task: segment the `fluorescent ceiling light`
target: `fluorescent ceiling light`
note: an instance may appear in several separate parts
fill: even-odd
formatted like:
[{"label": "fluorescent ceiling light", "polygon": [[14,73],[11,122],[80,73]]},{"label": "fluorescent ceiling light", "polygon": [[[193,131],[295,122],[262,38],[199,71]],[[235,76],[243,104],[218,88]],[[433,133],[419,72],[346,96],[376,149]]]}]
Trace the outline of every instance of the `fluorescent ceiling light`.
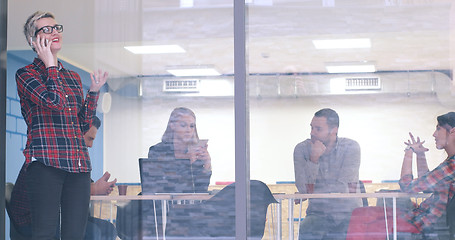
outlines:
[{"label": "fluorescent ceiling light", "polygon": [[316,49],[342,49],[363,48],[371,48],[371,40],[368,38],[359,38],[357,39],[346,39],[324,40],[313,40],[313,43]]},{"label": "fluorescent ceiling light", "polygon": [[263,6],[273,6],[273,0],[255,0],[253,1],[254,5]]},{"label": "fluorescent ceiling light", "polygon": [[146,46],[125,46],[124,48],[129,51],[135,54],[154,54],[173,53],[184,53],[186,52],[183,48],[178,45],[148,45]]},{"label": "fluorescent ceiling light", "polygon": [[330,73],[352,73],[371,72],[376,72],[375,65],[371,64],[360,64],[358,65],[338,65],[326,66],[327,72]]},{"label": "fluorescent ceiling light", "polygon": [[218,76],[222,74],[213,68],[205,67],[184,67],[180,68],[166,69],[171,74],[175,76],[181,77],[196,76]]},{"label": "fluorescent ceiling light", "polygon": [[183,8],[190,8],[194,6],[194,0],[180,0],[180,7]]},{"label": "fluorescent ceiling light", "polygon": [[335,5],[335,0],[323,0],[322,3],[323,7],[334,7]]}]

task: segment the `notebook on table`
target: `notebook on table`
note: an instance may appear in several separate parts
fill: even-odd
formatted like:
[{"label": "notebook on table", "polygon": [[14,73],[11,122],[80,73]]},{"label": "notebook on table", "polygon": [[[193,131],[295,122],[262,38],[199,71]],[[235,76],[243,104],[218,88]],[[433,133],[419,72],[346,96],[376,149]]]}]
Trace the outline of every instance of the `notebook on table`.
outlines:
[{"label": "notebook on table", "polygon": [[194,190],[190,161],[187,159],[163,160],[144,158],[140,158],[139,161],[140,177],[142,190],[142,194],[176,193],[193,193],[193,188]]}]

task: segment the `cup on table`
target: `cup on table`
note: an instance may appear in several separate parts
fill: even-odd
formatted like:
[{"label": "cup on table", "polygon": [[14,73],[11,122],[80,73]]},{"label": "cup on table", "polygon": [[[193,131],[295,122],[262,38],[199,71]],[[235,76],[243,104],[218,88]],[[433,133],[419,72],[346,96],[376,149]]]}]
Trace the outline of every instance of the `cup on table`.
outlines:
[{"label": "cup on table", "polygon": [[117,185],[118,189],[119,195],[126,195],[127,191],[127,189],[128,185]]},{"label": "cup on table", "polygon": [[355,182],[353,183],[348,183],[348,187],[349,193],[356,193],[357,189],[357,183]]},{"label": "cup on table", "polygon": [[306,184],[307,193],[310,194],[314,193],[314,184]]}]

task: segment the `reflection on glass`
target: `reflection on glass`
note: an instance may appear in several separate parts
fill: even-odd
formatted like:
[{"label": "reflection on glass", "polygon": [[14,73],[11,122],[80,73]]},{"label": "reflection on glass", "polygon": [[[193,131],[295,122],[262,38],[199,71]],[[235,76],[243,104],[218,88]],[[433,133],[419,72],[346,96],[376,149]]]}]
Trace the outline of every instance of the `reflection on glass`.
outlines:
[{"label": "reflection on glass", "polygon": [[[305,195],[312,182],[299,182],[310,169],[317,169],[315,178],[327,183],[331,179],[323,178],[325,170],[342,173],[342,167],[332,164],[325,167],[315,164],[299,168],[293,163],[296,158],[294,146],[312,135],[311,123],[315,112],[324,108],[334,109],[340,116],[338,139],[347,137],[356,141],[361,151],[358,179],[363,181],[367,193],[374,193],[382,189],[399,189],[398,181],[402,162],[403,138],[407,137],[409,131],[418,131],[421,140],[432,141],[434,117],[449,112],[454,107],[452,82],[453,28],[454,7],[451,1],[428,2],[410,1],[285,1],[275,0],[264,5],[262,0],[248,2],[248,41],[250,106],[251,178],[263,180],[273,187],[271,192],[291,194],[296,192],[305,193],[295,198],[311,198],[298,205],[290,204],[283,199],[281,207],[294,214],[281,216],[281,229],[290,229],[280,233],[281,237],[306,239],[304,235],[309,231],[306,220],[316,212],[331,211],[331,207],[317,207],[311,204],[327,196],[318,194],[318,180],[314,181],[313,196]],[[440,163],[441,155],[433,146],[428,146],[427,157],[430,171]],[[336,181],[323,188],[326,193],[348,193],[347,187],[342,190],[336,188],[341,181]],[[329,69],[334,66],[350,66],[336,73]],[[348,153],[343,157],[349,160],[355,159],[357,154]],[[345,236],[346,228],[341,234],[326,236],[331,239]],[[371,69],[367,70],[351,69],[354,65],[364,67],[368,65]],[[368,198],[369,206],[377,205],[372,198]],[[289,219],[298,219],[291,225]],[[323,230],[312,226],[313,231]],[[354,40],[360,40],[355,44],[351,44]],[[328,44],[321,48],[321,43]]]},{"label": "reflection on glass", "polygon": [[[294,147],[312,134],[310,124],[316,111],[325,108],[335,109],[340,117],[339,136],[353,139],[360,145],[361,157],[358,178],[363,181],[367,193],[375,193],[382,189],[397,190],[402,160],[403,142],[410,130],[428,143],[432,141],[434,117],[449,112],[454,106],[452,85],[454,4],[452,0],[420,1],[309,0],[305,1],[279,0],[245,0],[248,7],[248,78],[250,125],[250,178],[266,183],[279,204],[270,204],[262,239],[299,238],[300,221],[305,219],[309,200],[295,206],[293,193],[300,192],[295,182]],[[207,190],[216,193],[234,181],[235,135],[234,106],[234,89],[233,0],[209,1],[171,1],[149,0],[141,1],[104,0],[88,3],[76,2],[53,6],[55,15],[68,17],[61,22],[65,27],[65,47],[58,56],[78,69],[79,75],[99,68],[106,69],[111,77],[105,90],[110,96],[110,107],[96,113],[103,121],[101,144],[96,144],[90,153],[95,165],[92,173],[97,179],[107,170],[120,182],[128,185],[127,197],[136,197],[141,192],[140,181],[139,158],[147,158],[150,146],[160,142],[171,111],[179,106],[194,110],[198,118],[198,133],[202,139],[209,139],[212,173]],[[21,126],[7,131],[8,147],[7,180],[14,181],[20,166],[14,167],[16,156],[21,156],[22,137]],[[8,29],[20,29],[24,18],[42,6],[39,2],[9,2]],[[28,56],[21,50],[28,49],[20,31],[10,31],[8,37],[8,63],[21,64]],[[219,72],[220,76],[193,76],[177,77],[167,72],[176,66],[211,66]],[[126,46],[178,46],[185,51],[165,51],[143,54],[135,54],[127,50]],[[375,70],[369,72],[345,71],[331,74],[327,68],[331,66],[354,65],[373,64]],[[112,215],[108,204],[101,205],[102,218],[118,222],[115,209],[128,201],[114,199]],[[429,170],[434,169],[440,162],[441,152],[429,143],[427,155]],[[18,103],[14,94],[8,94],[10,110],[8,126],[14,126],[20,115],[15,113]],[[332,43],[340,42],[344,45],[319,48],[316,43],[319,39]],[[383,205],[381,196],[368,197],[368,205]],[[15,92],[15,82],[8,77],[8,92]],[[349,46],[347,40],[369,40]],[[139,226],[139,222],[129,221],[132,225]],[[83,82],[84,87],[88,88],[89,82]],[[109,196],[118,196],[117,191]]]}]

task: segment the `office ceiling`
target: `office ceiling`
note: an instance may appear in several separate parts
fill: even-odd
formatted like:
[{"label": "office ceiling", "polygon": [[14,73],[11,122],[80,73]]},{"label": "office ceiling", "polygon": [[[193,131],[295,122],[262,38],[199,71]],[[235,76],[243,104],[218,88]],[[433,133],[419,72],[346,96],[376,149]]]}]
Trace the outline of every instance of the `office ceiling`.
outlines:
[{"label": "office ceiling", "polygon": [[[378,71],[452,70],[455,51],[455,4],[454,0],[250,0],[248,11],[248,68],[250,73],[272,74],[283,73],[325,73],[327,63],[340,63],[369,61],[375,64]],[[15,0],[9,2],[8,21],[8,50],[29,49],[22,34],[22,26],[27,16],[39,8],[54,12],[58,21],[65,26],[63,47],[60,57],[89,71],[99,68],[107,69],[114,78],[137,76],[155,76],[167,75],[166,69],[172,66],[211,65],[223,74],[234,74],[233,1],[223,0],[148,0],[50,1]],[[319,50],[315,49],[312,39],[345,39],[350,38],[371,38],[371,48]],[[143,55],[136,55],[124,50],[124,45],[177,44],[186,49],[185,53]],[[192,3],[193,7],[181,8],[180,3]]]}]

